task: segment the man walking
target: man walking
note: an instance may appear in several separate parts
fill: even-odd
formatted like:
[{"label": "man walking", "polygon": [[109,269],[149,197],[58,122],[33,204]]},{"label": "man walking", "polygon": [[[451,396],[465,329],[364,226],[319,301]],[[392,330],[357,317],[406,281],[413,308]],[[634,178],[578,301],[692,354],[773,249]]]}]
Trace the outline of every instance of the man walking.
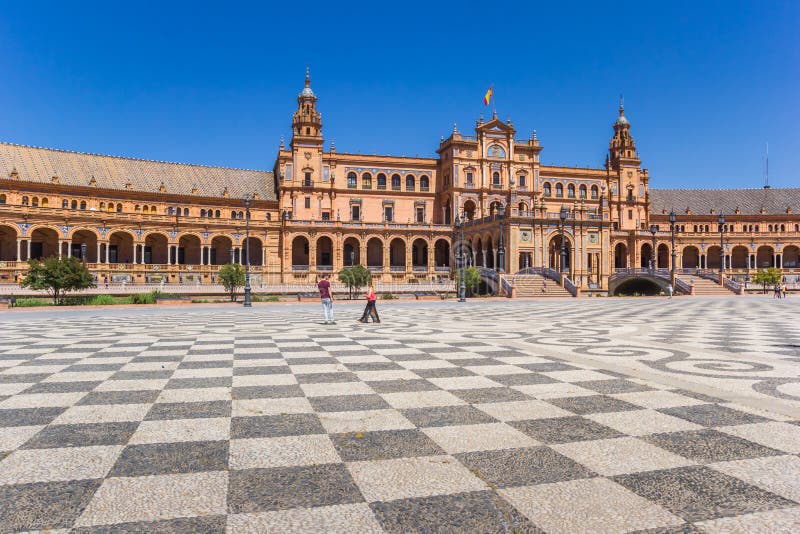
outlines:
[{"label": "man walking", "polygon": [[673,288],[671,284],[668,284],[667,289],[668,299],[671,299],[673,295]]},{"label": "man walking", "polygon": [[336,324],[334,318],[333,306],[332,302],[333,300],[330,283],[328,280],[328,275],[324,274],[317,285],[320,292],[321,303],[323,308],[324,324]]}]

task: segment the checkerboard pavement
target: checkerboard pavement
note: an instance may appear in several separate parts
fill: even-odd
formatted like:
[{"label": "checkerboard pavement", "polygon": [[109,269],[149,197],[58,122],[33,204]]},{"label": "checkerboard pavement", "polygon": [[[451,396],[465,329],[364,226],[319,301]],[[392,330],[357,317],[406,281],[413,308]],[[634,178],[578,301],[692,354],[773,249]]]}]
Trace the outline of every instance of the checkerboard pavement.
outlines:
[{"label": "checkerboard pavement", "polygon": [[7,332],[0,364],[0,532],[45,529],[81,532],[396,532],[448,530],[470,532],[647,532],[800,531],[800,420],[750,413],[717,399],[554,357],[533,355],[498,341],[479,341],[345,325],[292,327],[285,319],[260,311],[243,324],[238,315],[217,317],[213,333],[192,325],[193,318],[140,317],[135,326],[125,319],[83,324],[58,320],[42,335],[25,338]]}]

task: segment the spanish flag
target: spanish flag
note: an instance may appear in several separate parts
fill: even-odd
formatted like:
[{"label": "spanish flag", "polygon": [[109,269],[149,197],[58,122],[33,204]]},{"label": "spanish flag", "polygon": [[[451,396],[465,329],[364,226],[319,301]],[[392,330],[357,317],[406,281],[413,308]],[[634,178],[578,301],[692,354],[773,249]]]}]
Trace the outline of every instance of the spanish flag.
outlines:
[{"label": "spanish flag", "polygon": [[491,85],[485,94],[483,101],[485,106],[488,106],[493,95],[493,88]]}]

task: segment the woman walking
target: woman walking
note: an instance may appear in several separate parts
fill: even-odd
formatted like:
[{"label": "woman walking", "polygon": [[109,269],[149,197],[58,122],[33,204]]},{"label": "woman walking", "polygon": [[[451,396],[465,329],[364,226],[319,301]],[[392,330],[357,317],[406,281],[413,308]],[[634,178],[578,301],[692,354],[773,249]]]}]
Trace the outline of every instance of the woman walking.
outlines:
[{"label": "woman walking", "polygon": [[371,317],[374,323],[379,323],[381,322],[377,313],[376,304],[377,295],[373,284],[371,281],[368,287],[366,296],[367,298],[367,303],[361,318],[360,317],[359,322],[366,323],[368,322],[368,318]]}]

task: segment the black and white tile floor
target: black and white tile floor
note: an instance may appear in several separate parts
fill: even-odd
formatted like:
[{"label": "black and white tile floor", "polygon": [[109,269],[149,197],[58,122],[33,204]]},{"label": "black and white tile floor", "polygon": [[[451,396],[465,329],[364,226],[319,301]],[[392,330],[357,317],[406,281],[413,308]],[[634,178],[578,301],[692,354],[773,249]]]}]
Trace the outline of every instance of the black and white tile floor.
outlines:
[{"label": "black and white tile floor", "polygon": [[[351,324],[347,307],[339,306],[338,326],[319,326],[317,308],[299,306],[257,307],[250,311],[211,308],[140,314],[135,309],[112,316],[52,314],[2,323],[0,365],[0,531],[151,532],[609,532],[799,532],[800,523],[800,417],[755,409],[638,376],[569,358],[562,349],[549,354],[547,316],[566,304],[477,304],[433,303],[410,306],[382,306],[382,326]],[[630,301],[608,299],[590,310],[575,307],[567,319],[603,338],[615,338],[598,306],[607,306],[620,322],[627,309],[632,320],[643,315]],[[656,309],[651,321],[655,338],[675,320]]]}]

